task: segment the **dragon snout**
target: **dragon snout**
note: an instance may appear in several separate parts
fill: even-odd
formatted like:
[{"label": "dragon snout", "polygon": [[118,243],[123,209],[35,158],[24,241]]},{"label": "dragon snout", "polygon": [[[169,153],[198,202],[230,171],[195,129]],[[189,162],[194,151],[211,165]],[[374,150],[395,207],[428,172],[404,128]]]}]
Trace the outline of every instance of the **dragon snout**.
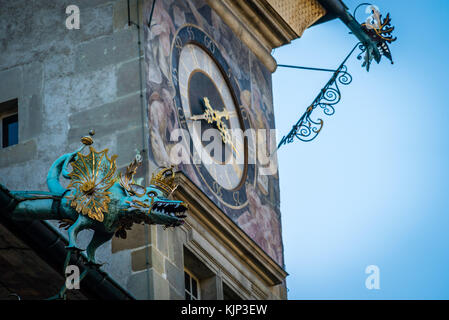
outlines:
[{"label": "dragon snout", "polygon": [[162,200],[154,202],[152,206],[149,211],[149,215],[157,216],[161,219],[164,225],[169,226],[178,226],[184,224],[184,218],[188,217],[185,214],[188,209],[188,205],[182,201],[169,201],[171,200],[164,201]]}]

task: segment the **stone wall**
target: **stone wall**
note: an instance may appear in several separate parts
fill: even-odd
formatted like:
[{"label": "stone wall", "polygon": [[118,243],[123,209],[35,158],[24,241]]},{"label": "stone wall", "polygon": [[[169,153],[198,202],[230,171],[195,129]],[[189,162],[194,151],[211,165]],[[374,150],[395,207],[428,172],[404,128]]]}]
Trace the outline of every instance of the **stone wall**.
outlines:
[{"label": "stone wall", "polygon": [[[146,124],[145,113],[141,112],[145,95],[141,90],[142,65],[139,60],[143,51],[139,55],[138,32],[137,26],[128,26],[127,0],[57,0],[22,0],[16,1],[0,0],[0,102],[18,98],[19,128],[19,144],[0,150],[0,182],[11,190],[47,190],[46,174],[53,161],[63,154],[77,149],[80,145],[80,138],[88,133],[90,129],[95,129],[94,146],[98,151],[108,147],[110,154],[118,154],[118,168],[126,166],[133,158],[137,150],[145,150],[144,137]],[[97,260],[107,263],[102,268],[127,289],[131,272],[131,254],[130,250],[113,255],[110,242],[97,251]],[[80,10],[80,30],[66,28],[66,6],[76,4]],[[92,233],[84,231],[80,233],[80,246],[85,247]],[[136,22],[138,17],[135,1],[131,1],[131,19]],[[147,166],[143,167],[137,176],[143,177]]]}]

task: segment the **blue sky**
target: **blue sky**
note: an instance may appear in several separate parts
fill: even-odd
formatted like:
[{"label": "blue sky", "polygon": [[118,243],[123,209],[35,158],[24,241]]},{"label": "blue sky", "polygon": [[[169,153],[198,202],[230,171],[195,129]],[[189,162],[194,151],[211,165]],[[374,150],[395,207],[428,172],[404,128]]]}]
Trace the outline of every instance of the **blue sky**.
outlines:
[{"label": "blue sky", "polygon": [[[391,65],[386,59],[366,72],[354,55],[347,64],[353,79],[352,85],[342,87],[342,100],[336,107],[336,114],[330,117],[317,113],[324,121],[324,128],[315,141],[307,143],[298,141],[283,147],[278,151],[281,192],[281,206],[286,268],[289,273],[287,283],[289,299],[449,299],[449,153],[448,130],[449,110],[448,80],[449,72],[449,38],[444,23],[449,15],[449,2],[442,0],[423,1],[379,0],[374,2],[382,12],[390,12],[398,41],[390,46],[395,63]],[[278,63],[329,68],[336,68],[357,41],[339,19],[307,30],[303,37],[273,52]],[[330,77],[327,73],[279,68],[273,75],[274,102],[278,139],[288,132]],[[365,286],[365,267],[376,264],[380,269],[380,290],[368,290]],[[360,1],[345,0],[351,12]],[[360,20],[366,16],[363,9],[356,14]]]}]

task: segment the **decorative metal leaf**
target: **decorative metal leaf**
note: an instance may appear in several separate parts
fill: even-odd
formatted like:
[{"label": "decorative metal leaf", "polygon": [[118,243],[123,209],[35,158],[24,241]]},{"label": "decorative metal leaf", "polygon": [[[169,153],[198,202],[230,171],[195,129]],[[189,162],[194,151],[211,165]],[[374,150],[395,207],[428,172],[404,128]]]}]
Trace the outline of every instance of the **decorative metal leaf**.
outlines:
[{"label": "decorative metal leaf", "polygon": [[86,155],[78,153],[75,161],[71,163],[72,167],[72,171],[69,175],[72,180],[68,187],[73,189],[71,194],[67,198],[71,200],[71,205],[78,212],[88,216],[93,219],[102,222],[104,219],[104,215],[108,210],[108,204],[110,201],[108,189],[112,187],[115,182],[116,163],[115,162],[117,156],[113,155],[110,159],[107,155],[108,149],[98,152],[92,147],[90,147],[90,153]]},{"label": "decorative metal leaf", "polygon": [[123,174],[121,172],[119,180],[120,185],[132,195],[135,195],[139,197],[143,196],[145,193],[145,188],[139,185],[133,183],[133,178],[139,166],[141,166],[142,162],[142,158],[139,153],[132,162],[127,166],[126,172],[127,173]]}]

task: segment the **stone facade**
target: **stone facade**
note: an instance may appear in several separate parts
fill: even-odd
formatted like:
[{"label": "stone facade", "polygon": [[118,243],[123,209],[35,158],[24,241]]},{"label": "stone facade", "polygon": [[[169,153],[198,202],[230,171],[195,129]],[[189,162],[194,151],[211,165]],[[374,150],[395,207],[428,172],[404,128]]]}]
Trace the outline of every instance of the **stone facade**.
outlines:
[{"label": "stone facade", "polygon": [[[144,56],[149,34],[144,32],[143,17],[147,17],[151,1],[141,1],[139,6],[131,0],[131,20],[139,24],[140,28],[128,24],[127,0],[79,0],[75,1],[25,0],[12,1],[0,0],[0,101],[18,99],[19,129],[19,144],[0,150],[0,182],[12,190],[46,190],[46,174],[53,161],[62,154],[75,150],[80,144],[80,138],[92,129],[96,132],[94,145],[98,151],[108,147],[110,154],[118,154],[118,165],[121,170],[134,158],[136,150],[143,151],[145,160],[137,175],[137,181],[146,185],[157,164],[152,158],[147,103],[148,96],[157,88],[152,84]],[[224,215],[220,222],[223,226],[218,236],[199,211],[190,216],[187,225],[175,230],[152,226],[135,225],[126,240],[114,239],[100,248],[97,253],[97,260],[106,264],[101,268],[138,299],[184,299],[184,268],[198,270],[202,298],[223,299],[223,283],[243,299],[282,299],[286,297],[282,255],[275,265],[264,251],[253,244],[251,239],[230,223]],[[246,86],[256,86],[265,93],[260,108],[269,109],[267,121],[269,127],[274,127],[270,71],[255,59],[251,51],[240,45],[250,59],[245,62],[244,68],[257,70],[258,74],[243,75]],[[79,6],[81,24],[79,30],[68,30],[65,25],[66,16],[65,9],[70,3]],[[270,205],[279,217],[279,194],[277,177],[268,182],[270,196],[264,197],[261,205]],[[184,5],[205,10],[210,13],[212,9],[202,1],[187,0]],[[206,211],[221,210],[205,197],[198,205]],[[81,244],[85,246],[91,235],[89,231],[81,231]],[[172,5],[172,0],[161,1],[165,7]],[[54,228],[65,235],[55,221]],[[228,35],[233,33],[220,22]],[[238,41],[235,35],[231,35],[232,41]],[[235,245],[225,237],[235,240]]]}]

